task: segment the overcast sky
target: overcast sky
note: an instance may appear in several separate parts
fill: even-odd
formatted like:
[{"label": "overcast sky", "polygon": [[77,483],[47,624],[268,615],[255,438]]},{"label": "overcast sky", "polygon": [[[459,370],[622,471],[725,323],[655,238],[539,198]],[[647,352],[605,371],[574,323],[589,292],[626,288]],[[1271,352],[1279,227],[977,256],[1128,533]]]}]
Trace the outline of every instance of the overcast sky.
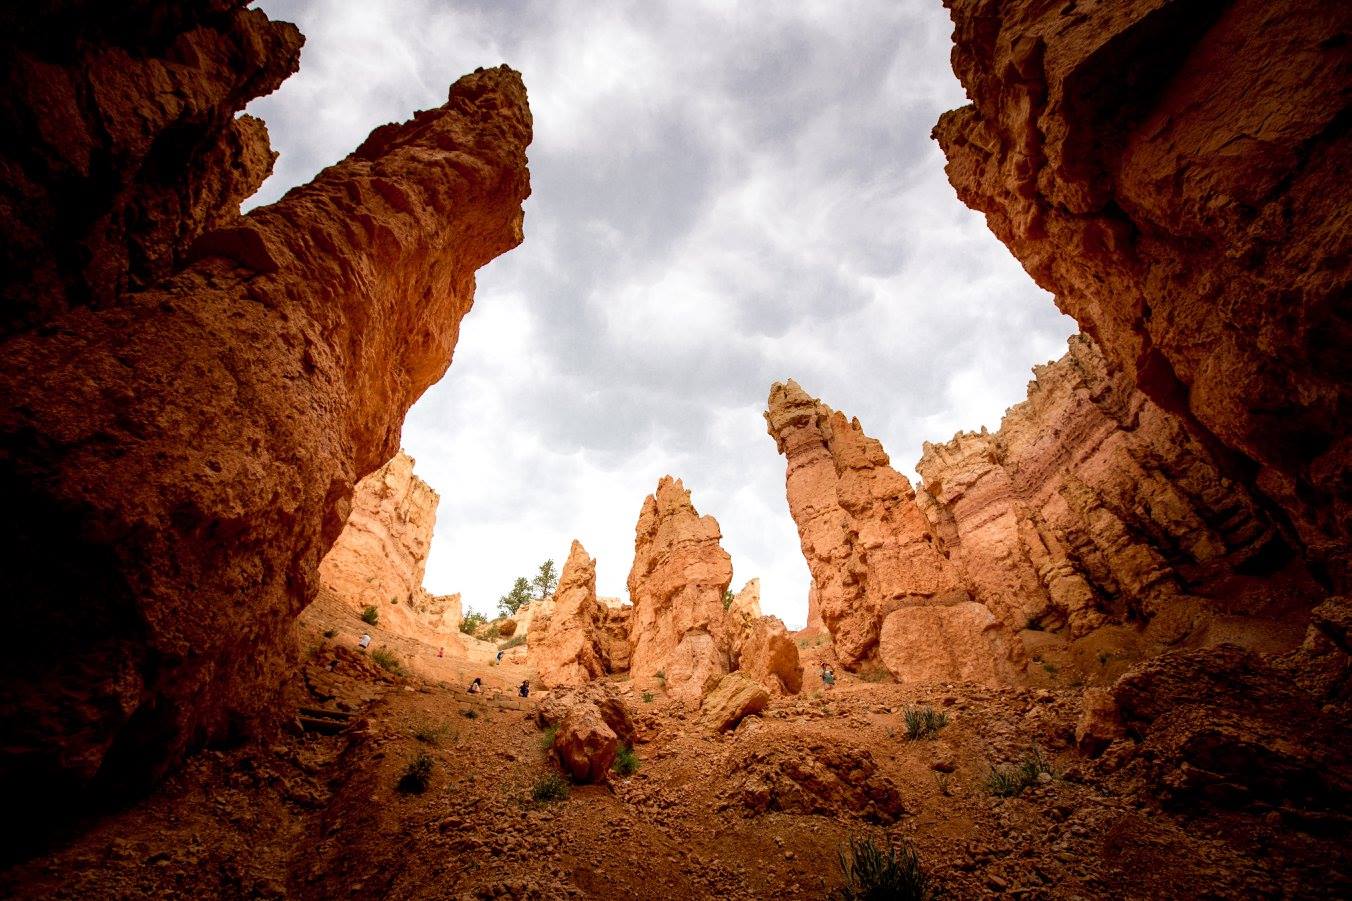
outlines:
[{"label": "overcast sky", "polygon": [[1005,408],[1024,398],[1031,365],[1061,356],[1073,326],[951,190],[930,131],[939,113],[966,102],[948,63],[951,26],[939,0],[856,2],[444,2],[440,0],[264,0],[270,17],[296,22],[307,38],[298,75],[248,109],[266,120],[280,161],[255,202],[269,202],[350,152],[372,128],[444,102],[449,83],[477,67],[507,63],[523,72],[535,121],[524,244],[484,269],[448,375],[419,401],[406,420],[403,443],[441,499],[426,584],[432,593],[462,592],[468,606],[488,612],[513,581],[550,556],[561,565],[575,537],[598,559],[598,592],[624,597],[638,510],[663,473],[683,478],[699,511],[717,517],[735,568],[733,589],[760,576],[764,609],[797,628],[804,623],[809,578],[785,499],[784,465],[761,417],[771,382],[791,377],[830,406],[857,417],[911,479],[924,440],[948,440],[957,431],[997,426]]}]

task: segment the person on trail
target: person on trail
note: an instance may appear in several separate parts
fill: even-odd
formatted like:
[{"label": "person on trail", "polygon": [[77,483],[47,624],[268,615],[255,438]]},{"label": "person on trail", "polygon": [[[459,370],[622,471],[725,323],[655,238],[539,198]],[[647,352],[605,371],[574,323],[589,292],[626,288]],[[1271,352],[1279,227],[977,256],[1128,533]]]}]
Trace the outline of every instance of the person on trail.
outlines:
[{"label": "person on trail", "polygon": [[371,642],[372,639],[368,632],[363,634],[357,643],[360,650],[365,651]]},{"label": "person on trail", "polygon": [[530,688],[529,680],[524,680],[519,687],[519,697],[526,698],[529,696]]},{"label": "person on trail", "polygon": [[444,647],[439,647],[437,657],[440,658],[444,658]]},{"label": "person on trail", "polygon": [[825,689],[831,689],[835,683],[835,675],[833,669],[828,665],[823,662],[821,676]]},{"label": "person on trail", "polygon": [[502,661],[505,651],[500,649],[497,653],[496,657],[496,661],[499,663]]},{"label": "person on trail", "polygon": [[468,692],[471,694],[478,694],[482,692],[482,684],[480,676],[475,678],[468,687]]}]

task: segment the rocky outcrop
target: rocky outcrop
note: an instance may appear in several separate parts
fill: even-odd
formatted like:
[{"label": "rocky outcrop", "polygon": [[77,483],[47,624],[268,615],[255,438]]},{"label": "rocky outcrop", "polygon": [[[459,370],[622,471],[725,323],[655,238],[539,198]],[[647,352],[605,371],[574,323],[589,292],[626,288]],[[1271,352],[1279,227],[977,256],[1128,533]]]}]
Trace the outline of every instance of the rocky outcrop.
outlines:
[{"label": "rocky outcrop", "polygon": [[619,747],[618,739],[614,731],[608,726],[595,706],[590,704],[578,704],[567,712],[560,723],[554,739],[553,749],[561,767],[576,781],[582,783],[605,782],[608,778],[608,774]]},{"label": "rocky outcrop", "polygon": [[42,3],[5,12],[4,158],[6,335],[0,362],[0,499],[24,516],[13,519],[1,562],[12,594],[25,599],[24,639],[0,663],[0,786],[17,805],[35,791],[56,808],[62,791],[152,778],[193,742],[232,735],[271,708],[292,650],[290,624],[318,589],[318,564],[343,527],[355,483],[394,456],[405,410],[448,367],[479,267],[520,242],[531,122],[521,78],[506,68],[479,71],[455,83],[445,105],[375,131],[356,151],[277,203],[238,217],[237,204],[267,169],[262,127],[233,114],[296,67],[296,30],[227,0],[210,3],[63,6],[59,16]]},{"label": "rocky outcrop", "polygon": [[728,673],[718,682],[715,688],[701,700],[701,722],[705,727],[721,732],[735,728],[745,717],[759,714],[766,708],[770,699],[769,693],[763,686],[739,673]]},{"label": "rocky outcrop", "polygon": [[810,740],[802,742],[785,741],[782,736],[775,740],[752,740],[749,747],[740,748],[729,776],[732,786],[724,793],[724,807],[736,806],[752,815],[779,812],[803,815],[858,818],[874,823],[891,824],[906,813],[896,784],[881,771],[869,751],[838,737],[829,742]]},{"label": "rocky outcrop", "polygon": [[537,678],[541,688],[574,687],[583,685],[607,672],[602,646],[605,613],[597,601],[595,560],[588,556],[581,543],[574,540],[554,596],[554,608],[548,619],[542,620],[529,641],[529,658],[537,670]]},{"label": "rocky outcrop", "polygon": [[633,603],[630,671],[636,680],[645,683],[661,678],[672,697],[697,703],[728,670],[725,650],[718,644],[724,612],[723,597],[733,576],[730,556],[720,547],[721,529],[713,516],[700,516],[690,501],[690,494],[679,480],[666,476],[659,481],[656,492],[646,498],[636,527],[635,558],[627,583]]},{"label": "rocky outcrop", "polygon": [[357,483],[352,500],[352,509],[342,532],[319,566],[320,583],[357,612],[369,605],[377,608],[382,623],[409,631],[428,630],[455,633],[459,627],[460,595],[429,596],[422,585],[434,527],[438,494],[412,471],[416,461],[401,450],[392,460]]},{"label": "rocky outcrop", "polygon": [[1016,673],[1012,664],[1007,640],[1008,630],[985,605],[975,602],[964,602],[952,605],[912,605],[894,611],[883,623],[879,638],[879,659],[897,680],[904,683],[925,683],[957,681],[996,686],[1014,681]]},{"label": "rocky outcrop", "polygon": [[1229,450],[1218,459],[1227,477],[1255,490],[1289,522],[1288,534],[1338,588],[1348,583],[1351,382],[1346,365],[1348,302],[1352,294],[1348,114],[1352,45],[1345,39],[1352,16],[1347,4],[1242,1],[1205,4],[1141,0],[1099,5],[947,0],[955,24],[953,66],[973,103],[942,116],[934,132],[948,159],[947,173],[964,203],[986,214],[988,224],[1031,274],[1105,351],[1113,366],[1162,408],[1195,428],[1203,441]]},{"label": "rocky outcrop", "polygon": [[812,575],[809,622],[817,616],[831,633],[839,661],[850,670],[876,657],[879,635],[885,618],[905,605],[957,603],[971,599],[959,574],[940,550],[930,526],[918,507],[909,481],[892,468],[880,443],[864,434],[858,420],[851,421],[807,394],[792,380],[772,386],[766,418],[769,431],[787,462],[786,483],[790,512],[798,527],[802,549]]}]

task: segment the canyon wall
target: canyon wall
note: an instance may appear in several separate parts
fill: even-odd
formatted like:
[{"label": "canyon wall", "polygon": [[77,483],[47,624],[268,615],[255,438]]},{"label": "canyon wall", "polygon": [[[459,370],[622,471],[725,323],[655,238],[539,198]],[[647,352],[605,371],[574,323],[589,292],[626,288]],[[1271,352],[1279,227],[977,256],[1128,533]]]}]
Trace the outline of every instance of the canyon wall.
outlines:
[{"label": "canyon wall", "polygon": [[596,591],[596,562],[586,552],[581,543],[575,540],[563,569],[548,616],[532,619],[528,642],[529,659],[536,669],[539,686],[544,689],[581,686],[608,672],[603,647],[607,609],[598,602]]},{"label": "canyon wall", "polygon": [[984,213],[991,229],[1125,376],[1163,409],[1183,419],[1216,454],[1225,475],[1249,488],[1281,516],[1277,523],[1336,591],[1348,588],[1352,380],[1347,349],[1352,343],[1352,184],[1352,147],[1347,128],[1352,67],[1352,7],[1345,3],[1242,0],[1213,3],[1143,0],[1101,5],[946,0],[955,24],[953,66],[972,103],[942,116],[934,132],[948,159],[947,173],[963,202]]},{"label": "canyon wall", "polygon": [[155,777],[192,743],[232,735],[271,709],[292,652],[291,622],[316,591],[318,564],[344,526],[354,483],[393,457],[407,407],[447,369],[479,267],[520,242],[531,122],[521,78],[506,67],[473,73],[452,85],[446,105],[376,129],[356,151],[273,205],[238,216],[238,201],[257,185],[272,159],[261,124],[233,114],[295,70],[297,31],[235,1],[162,6],[139,3],[113,11],[88,2],[7,10],[0,195],[6,202],[6,307],[0,375],[0,497],[14,511],[2,558],[12,597],[24,599],[23,635],[0,662],[0,785],[16,803],[37,792],[48,802],[92,784],[109,788]]}]

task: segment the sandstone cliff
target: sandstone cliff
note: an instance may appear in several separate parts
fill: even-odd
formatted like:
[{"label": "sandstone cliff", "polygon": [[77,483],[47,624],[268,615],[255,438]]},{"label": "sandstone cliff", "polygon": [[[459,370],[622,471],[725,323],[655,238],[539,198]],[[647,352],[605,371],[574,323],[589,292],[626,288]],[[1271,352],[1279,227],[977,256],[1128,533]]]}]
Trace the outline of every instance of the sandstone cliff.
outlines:
[{"label": "sandstone cliff", "polygon": [[1229,449],[1217,458],[1227,477],[1257,491],[1290,525],[1280,524],[1340,589],[1348,585],[1352,383],[1347,367],[1352,228],[1352,144],[1346,127],[1352,71],[1352,7],[1345,3],[1250,0],[1204,4],[1142,0],[1100,5],[946,0],[955,23],[953,66],[973,103],[942,116],[934,132],[949,160],[946,170],[962,201],[986,214],[988,224],[1034,278],[1152,401],[1196,427],[1202,440]]},{"label": "sandstone cliff", "polygon": [[918,604],[948,605],[971,599],[959,573],[938,548],[936,539],[918,506],[909,481],[893,469],[880,443],[864,434],[857,420],[851,421],[808,395],[792,380],[772,386],[766,417],[769,433],[786,459],[786,483],[790,512],[797,524],[802,548],[812,575],[810,623],[817,616],[831,633],[841,664],[852,669],[875,657],[883,621],[900,607]]},{"label": "sandstone cliff", "polygon": [[607,672],[605,655],[602,649],[605,613],[596,596],[596,563],[575,539],[563,569],[548,618],[535,619],[529,637],[529,659],[536,668],[539,684],[541,688],[579,687]]},{"label": "sandstone cliff", "polygon": [[698,702],[728,670],[726,655],[718,640],[724,613],[723,596],[732,578],[731,558],[720,546],[721,531],[713,516],[700,516],[690,501],[690,494],[679,481],[664,475],[653,494],[646,498],[636,527],[635,558],[627,583],[633,603],[630,671],[639,683],[649,683],[661,675],[670,694],[679,699]]},{"label": "sandstone cliff", "polygon": [[469,74],[454,85],[444,106],[376,130],[353,154],[274,204],[238,218],[237,205],[268,169],[263,128],[233,114],[295,69],[299,35],[238,1],[110,8],[77,2],[77,15],[48,16],[43,3],[5,12],[8,80],[0,119],[22,137],[1,146],[7,253],[5,295],[10,299],[0,374],[0,499],[25,515],[14,520],[2,557],[12,596],[25,598],[24,638],[0,664],[1,785],[9,798],[152,777],[193,742],[233,733],[270,708],[291,650],[290,624],[317,589],[317,566],[345,523],[354,483],[395,455],[405,410],[448,366],[479,267],[520,242],[531,122],[521,78],[506,67]]}]

